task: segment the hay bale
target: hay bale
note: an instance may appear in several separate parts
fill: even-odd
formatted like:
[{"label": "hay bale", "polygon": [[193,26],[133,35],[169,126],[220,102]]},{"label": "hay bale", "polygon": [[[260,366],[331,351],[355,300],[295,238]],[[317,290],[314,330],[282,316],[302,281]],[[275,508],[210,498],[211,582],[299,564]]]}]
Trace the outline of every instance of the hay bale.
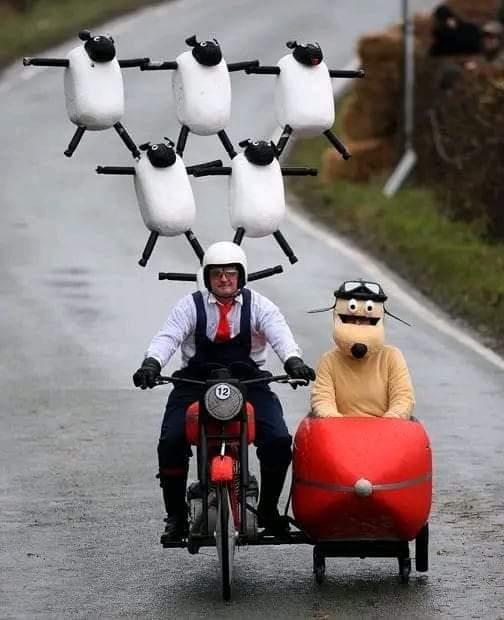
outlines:
[{"label": "hay bale", "polygon": [[402,33],[400,28],[392,28],[384,32],[371,34],[361,37],[358,41],[357,46],[357,50],[363,66],[365,69],[367,64],[374,64],[385,61],[393,61],[400,57],[402,52]]},{"label": "hay bale", "polygon": [[397,124],[397,102],[400,96],[402,76],[401,71],[401,56],[397,57],[391,60],[384,60],[363,65],[366,71],[366,78],[355,84],[351,99],[342,115],[342,126],[344,135],[352,140],[360,140],[389,135],[395,131]]},{"label": "hay bale", "polygon": [[342,125],[345,138],[353,141],[357,141],[390,136],[396,132],[398,122],[397,95],[384,87],[381,92],[377,92],[375,97],[369,93],[357,97],[353,95],[353,99],[346,108],[342,118]]},{"label": "hay bale", "polygon": [[373,176],[392,166],[396,158],[395,149],[390,140],[382,139],[372,139],[347,143],[347,147],[352,155],[350,160],[344,161],[334,148],[327,148],[323,154],[321,175],[322,183],[331,184],[338,179],[345,179],[357,182],[367,181]]},{"label": "hay bale", "polygon": [[402,35],[400,27],[395,26],[382,33],[377,33],[361,37],[358,43],[358,49],[361,60],[361,66],[366,70],[366,78],[355,84],[351,101],[344,113],[342,119],[343,130],[346,136],[352,140],[358,141],[387,135],[395,131],[396,121],[396,98],[400,88],[401,79]]}]

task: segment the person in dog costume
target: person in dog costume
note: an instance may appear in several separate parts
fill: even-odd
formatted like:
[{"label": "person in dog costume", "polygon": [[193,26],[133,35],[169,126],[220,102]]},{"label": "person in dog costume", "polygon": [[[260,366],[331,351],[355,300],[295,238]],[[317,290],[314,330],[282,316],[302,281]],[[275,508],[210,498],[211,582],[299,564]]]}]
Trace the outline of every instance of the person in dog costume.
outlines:
[{"label": "person in dog costume", "polygon": [[400,350],[396,347],[384,344],[384,315],[388,314],[401,321],[384,308],[384,303],[387,298],[379,283],[359,281],[346,281],[334,292],[335,304],[331,307],[311,312],[319,312],[333,309],[333,337],[337,347],[322,355],[311,393],[311,408],[313,417],[357,416],[410,419],[415,404],[414,393],[408,367]]}]

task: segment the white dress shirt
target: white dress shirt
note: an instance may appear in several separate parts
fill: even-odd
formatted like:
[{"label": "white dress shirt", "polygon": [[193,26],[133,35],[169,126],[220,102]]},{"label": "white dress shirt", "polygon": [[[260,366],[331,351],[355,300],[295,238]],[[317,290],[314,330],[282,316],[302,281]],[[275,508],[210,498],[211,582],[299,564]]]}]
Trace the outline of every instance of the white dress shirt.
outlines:
[{"label": "white dress shirt", "polygon": [[[270,345],[283,363],[290,357],[295,356],[301,357],[301,352],[284,317],[276,305],[267,298],[251,290],[251,359],[260,366],[266,362],[266,345]],[[167,363],[181,346],[182,367],[187,366],[188,360],[195,355],[195,334],[197,319],[196,308],[192,295],[188,294],[175,305],[161,329],[154,337],[146,353],[146,357],[153,357],[164,367]],[[206,336],[211,340],[215,340],[219,319],[218,302],[212,293],[202,292],[207,318]],[[239,333],[241,312],[243,301],[241,293],[235,298],[235,302],[228,315],[232,338]]]}]

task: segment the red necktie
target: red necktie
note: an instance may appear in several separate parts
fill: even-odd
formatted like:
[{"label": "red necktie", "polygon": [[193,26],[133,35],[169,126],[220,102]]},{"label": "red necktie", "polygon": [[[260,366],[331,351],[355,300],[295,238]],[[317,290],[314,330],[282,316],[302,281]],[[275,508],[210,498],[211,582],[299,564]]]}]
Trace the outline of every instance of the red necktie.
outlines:
[{"label": "red necktie", "polygon": [[226,304],[216,303],[219,310],[219,321],[217,330],[215,338],[215,342],[223,342],[231,339],[231,329],[227,317],[230,311],[233,306],[233,301],[232,303]]}]

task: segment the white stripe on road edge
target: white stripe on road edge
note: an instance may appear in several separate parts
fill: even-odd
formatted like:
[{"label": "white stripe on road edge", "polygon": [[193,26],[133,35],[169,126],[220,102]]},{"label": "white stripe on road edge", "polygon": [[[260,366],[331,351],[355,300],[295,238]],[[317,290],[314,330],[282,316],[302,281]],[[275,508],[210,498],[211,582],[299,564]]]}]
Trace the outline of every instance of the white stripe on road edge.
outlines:
[{"label": "white stripe on road edge", "polygon": [[361,265],[364,270],[377,281],[384,284],[384,289],[400,299],[403,304],[420,319],[439,331],[449,336],[473,351],[500,369],[504,371],[504,359],[491,350],[480,343],[475,339],[435,314],[416,300],[404,290],[379,267],[370,256],[361,251],[351,247],[342,239],[318,226],[313,224],[300,214],[288,208],[287,215],[288,219],[306,233],[347,257]]}]

